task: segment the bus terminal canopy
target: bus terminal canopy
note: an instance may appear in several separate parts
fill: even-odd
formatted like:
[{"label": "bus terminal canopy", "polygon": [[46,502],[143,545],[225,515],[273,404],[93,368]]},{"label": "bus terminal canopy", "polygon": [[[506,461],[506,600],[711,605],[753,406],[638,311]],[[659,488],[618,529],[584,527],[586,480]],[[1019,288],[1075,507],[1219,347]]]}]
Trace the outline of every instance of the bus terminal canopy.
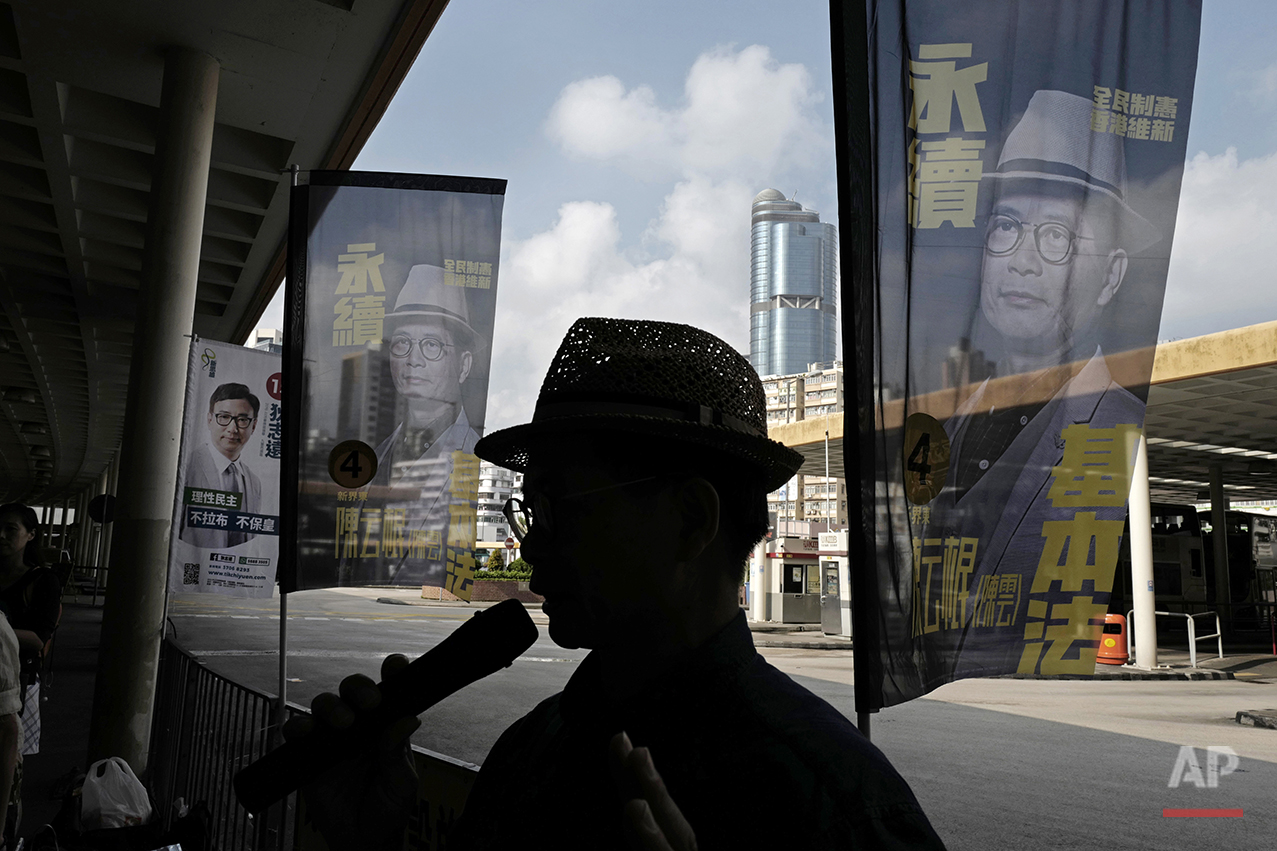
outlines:
[{"label": "bus terminal canopy", "polygon": [[[1146,415],[1151,500],[1182,503],[1208,503],[1211,467],[1220,469],[1224,491],[1230,502],[1277,500],[1277,322],[1270,322],[1158,345],[1155,352]],[[828,429],[828,468],[833,475],[843,475],[843,413],[772,426],[769,435],[799,451],[806,459],[800,474],[824,476],[826,468],[826,433]]]},{"label": "bus terminal canopy", "polygon": [[173,47],[208,55],[220,66],[193,329],[199,336],[239,343],[249,335],[283,276],[288,202],[286,168],[295,163],[303,169],[348,168],[380,118],[446,4],[446,0],[393,0],[361,4],[346,0],[129,0],[13,0],[0,3],[0,335],[0,501],[46,502],[82,491],[102,473],[122,439],[133,338],[158,329],[135,328],[166,56]]}]

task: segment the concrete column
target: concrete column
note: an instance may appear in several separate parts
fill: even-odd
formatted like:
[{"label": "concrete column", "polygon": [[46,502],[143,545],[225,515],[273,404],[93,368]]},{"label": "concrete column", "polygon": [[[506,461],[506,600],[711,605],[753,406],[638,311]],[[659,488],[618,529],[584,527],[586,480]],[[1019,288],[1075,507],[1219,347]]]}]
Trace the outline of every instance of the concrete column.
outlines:
[{"label": "concrete column", "polygon": [[755,545],[750,561],[749,574],[750,589],[750,619],[757,622],[766,622],[767,616],[768,588],[765,575],[766,551],[766,539]]},{"label": "concrete column", "polygon": [[69,514],[73,500],[69,496],[64,498],[61,508],[61,516],[59,532],[59,549],[69,551],[68,541],[67,537],[69,524]]},{"label": "concrete column", "polygon": [[115,517],[113,563],[128,566],[114,577],[105,605],[88,756],[89,762],[113,755],[124,757],[137,774],[146,770],[164,609],[171,521],[179,452],[189,339],[192,328],[220,65],[211,56],[179,47],[166,54],[142,270],[123,439],[119,454],[119,500]]},{"label": "concrete column", "polygon": [[1158,664],[1152,539],[1147,450],[1143,434],[1139,438],[1128,503],[1130,534],[1132,608],[1134,612],[1135,665],[1146,670],[1154,669]]},{"label": "concrete column", "polygon": [[[101,573],[101,582],[103,589],[110,584],[110,574],[113,533],[115,524],[114,521],[102,524],[102,557],[100,565],[108,570]],[[120,469],[120,452],[118,449],[113,455],[107,470],[104,493],[111,496],[117,496],[118,481]]]},{"label": "concrete column", "polygon": [[76,521],[77,525],[77,539],[74,560],[77,566],[88,566],[89,542],[91,535],[91,522],[87,514],[87,508],[91,495],[90,489],[86,488],[81,494],[77,503]]},{"label": "concrete column", "polygon": [[[100,545],[102,533],[102,527],[94,521],[90,521],[93,528],[88,561],[93,568],[100,567],[104,562]],[[106,492],[106,488],[109,480],[109,470],[104,469],[95,483],[93,493],[94,498]]]},{"label": "concrete column", "polygon": [[1225,514],[1227,507],[1223,486],[1223,471],[1221,465],[1213,464],[1209,468],[1209,486],[1211,498],[1211,516],[1214,571],[1214,596],[1220,617],[1223,630],[1226,634],[1231,631],[1232,621],[1232,609],[1225,604],[1231,603],[1228,556],[1227,523]]}]

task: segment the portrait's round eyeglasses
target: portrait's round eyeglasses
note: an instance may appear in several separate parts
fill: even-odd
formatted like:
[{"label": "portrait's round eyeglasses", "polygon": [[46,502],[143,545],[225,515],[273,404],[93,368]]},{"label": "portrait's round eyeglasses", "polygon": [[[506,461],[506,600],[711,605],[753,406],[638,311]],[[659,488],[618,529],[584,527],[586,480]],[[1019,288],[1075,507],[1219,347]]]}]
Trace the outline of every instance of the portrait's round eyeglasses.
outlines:
[{"label": "portrait's round eyeglasses", "polygon": [[[534,526],[540,530],[539,534],[548,540],[553,536],[554,526],[551,499],[543,493],[525,494],[524,499],[514,498],[508,499],[503,508],[503,513],[510,525],[513,534],[521,544]],[[659,475],[646,477],[556,497],[555,501],[560,502],[573,500],[586,496],[656,480],[663,477]]]},{"label": "portrait's round eyeglasses", "polygon": [[404,335],[396,335],[390,341],[390,353],[393,357],[400,358],[408,357],[413,348],[414,344],[418,346],[423,357],[429,361],[439,361],[443,356],[444,350],[454,347],[434,337],[427,337],[417,340]]},{"label": "portrait's round eyeglasses", "polygon": [[246,428],[255,421],[255,417],[245,414],[236,416],[226,412],[218,412],[213,416],[218,425],[225,427],[234,422],[237,428],[242,429]]},{"label": "portrait's round eyeglasses", "polygon": [[1007,214],[996,214],[990,217],[985,239],[986,251],[995,256],[1004,256],[1015,252],[1023,242],[1026,230],[1031,228],[1037,250],[1044,262],[1053,265],[1064,265],[1070,262],[1075,254],[1075,243],[1081,239],[1090,239],[1078,235],[1064,225],[1054,222],[1034,224],[1020,221]]}]

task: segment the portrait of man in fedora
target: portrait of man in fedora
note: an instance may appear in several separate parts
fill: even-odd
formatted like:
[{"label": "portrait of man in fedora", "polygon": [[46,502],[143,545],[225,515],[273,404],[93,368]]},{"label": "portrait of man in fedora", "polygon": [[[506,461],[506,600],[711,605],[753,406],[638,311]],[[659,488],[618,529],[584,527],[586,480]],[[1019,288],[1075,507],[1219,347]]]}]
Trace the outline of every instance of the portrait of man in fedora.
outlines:
[{"label": "portrait of man in fedora", "polygon": [[[978,540],[975,572],[970,583],[973,594],[983,577],[1016,575],[1027,593],[1043,547],[1043,521],[1070,519],[1077,508],[1060,509],[1048,499],[1053,470],[1064,456],[1064,429],[1077,423],[1098,429],[1143,422],[1144,403],[1112,377],[1100,340],[1100,319],[1125,282],[1132,255],[1159,241],[1159,231],[1128,204],[1123,138],[1091,130],[1091,100],[1062,91],[1038,90],[1006,140],[995,171],[983,175],[993,199],[984,234],[979,293],[980,313],[1002,342],[995,378],[982,382],[943,425],[950,440],[949,482],[933,503],[933,515],[924,534],[954,536]],[[960,638],[959,670],[1003,666],[1012,645],[991,634],[979,638],[968,624]]]},{"label": "portrait of man in fedora", "polygon": [[419,531],[436,534],[423,557],[408,550],[386,557],[389,578],[397,584],[442,584],[449,522],[449,508],[453,503],[453,466],[456,453],[472,454],[479,435],[469,422],[462,392],[472,370],[480,336],[471,323],[464,287],[446,286],[443,267],[421,264],[412,267],[390,313],[386,317],[386,339],[383,344],[396,396],[396,429],[376,447],[379,471],[373,489],[385,495],[384,508],[402,511],[405,537]]},{"label": "portrait of man in fedora", "polygon": [[[523,498],[508,501],[504,511],[533,569],[531,589],[542,595],[551,638],[562,647],[590,649],[560,693],[550,696],[505,730],[485,759],[461,817],[447,837],[448,848],[943,848],[907,783],[844,714],[770,665],[757,653],[738,596],[748,555],[767,529],[766,494],[787,481],[803,462],[800,454],[766,436],[766,401],[761,381],[746,358],[722,340],[695,327],[665,322],[585,317],[571,327],[550,364],[530,422],[488,434],[475,447],[479,457],[525,473]],[[331,847],[398,848],[416,786],[383,749],[334,768],[306,790]],[[290,722],[290,740],[319,725],[349,722],[378,699],[371,679],[353,674],[336,694],[316,697],[314,718]],[[755,820],[746,813],[751,799],[783,803],[786,818]],[[389,657],[383,675],[408,662],[402,657]],[[407,737],[417,719],[390,728]]]}]

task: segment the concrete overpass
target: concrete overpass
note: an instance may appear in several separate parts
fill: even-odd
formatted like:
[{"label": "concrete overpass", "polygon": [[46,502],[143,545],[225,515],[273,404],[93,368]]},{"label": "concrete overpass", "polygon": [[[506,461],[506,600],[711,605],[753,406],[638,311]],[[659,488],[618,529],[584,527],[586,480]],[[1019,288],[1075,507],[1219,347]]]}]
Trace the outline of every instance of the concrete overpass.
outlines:
[{"label": "concrete overpass", "polygon": [[[1231,500],[1277,500],[1277,325],[1276,321],[1158,345],[1154,351],[1145,427],[1148,443],[1150,495],[1154,501],[1206,502],[1213,469]],[[802,475],[825,475],[825,434],[828,429],[829,469],[840,476],[844,459],[843,437],[844,413],[772,426],[769,435],[802,453],[805,459]],[[943,421],[955,408],[955,394],[948,392],[914,402]],[[1126,356],[1133,363],[1146,353]]]},{"label": "concrete overpass", "polygon": [[445,0],[203,0],[194,3],[165,0],[8,0],[0,9],[0,499],[74,511],[78,528],[46,532],[45,542],[73,548],[79,564],[89,560],[91,539],[84,511],[91,496],[118,492],[118,510],[99,538],[116,568],[106,604],[89,757],[123,755],[140,774],[145,769],[163,605],[189,335],[239,342],[247,338],[284,275],[289,165],[305,170],[348,168],[371,133],[447,4]]}]

